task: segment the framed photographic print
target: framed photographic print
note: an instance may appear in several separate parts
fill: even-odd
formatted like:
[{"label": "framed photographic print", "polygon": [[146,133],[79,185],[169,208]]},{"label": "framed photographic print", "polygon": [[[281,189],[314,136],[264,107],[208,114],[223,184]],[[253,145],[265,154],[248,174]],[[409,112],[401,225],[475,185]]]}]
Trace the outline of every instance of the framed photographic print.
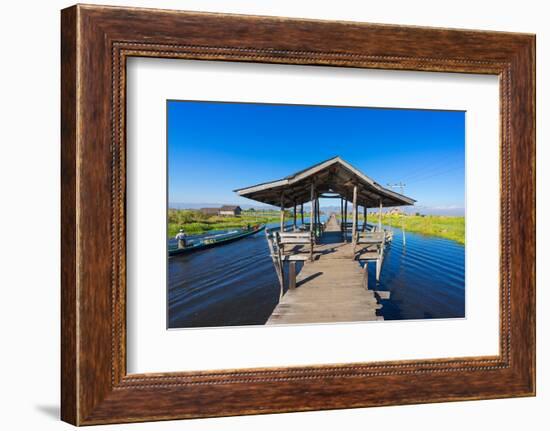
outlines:
[{"label": "framed photographic print", "polygon": [[79,425],[525,396],[535,394],[535,53],[534,35],[79,5],[62,12],[62,420]]}]

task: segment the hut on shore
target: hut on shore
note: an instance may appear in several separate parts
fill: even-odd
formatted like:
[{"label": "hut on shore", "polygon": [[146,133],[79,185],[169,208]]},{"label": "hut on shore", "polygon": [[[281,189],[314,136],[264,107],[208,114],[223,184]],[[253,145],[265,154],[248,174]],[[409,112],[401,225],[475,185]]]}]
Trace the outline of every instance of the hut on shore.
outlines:
[{"label": "hut on shore", "polygon": [[219,215],[222,216],[239,216],[243,210],[239,207],[241,206],[230,205],[223,205],[219,210]]}]

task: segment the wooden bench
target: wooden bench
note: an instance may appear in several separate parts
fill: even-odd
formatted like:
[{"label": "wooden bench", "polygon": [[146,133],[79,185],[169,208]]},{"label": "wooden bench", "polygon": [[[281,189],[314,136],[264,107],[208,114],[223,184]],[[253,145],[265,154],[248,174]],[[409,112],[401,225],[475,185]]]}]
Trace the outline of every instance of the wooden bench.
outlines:
[{"label": "wooden bench", "polygon": [[362,249],[366,248],[370,249],[367,253],[359,254],[358,260],[365,260],[365,270],[369,261],[376,261],[376,279],[379,280],[382,265],[384,257],[384,251],[386,239],[386,231],[375,231],[373,232],[357,232],[353,246],[353,256],[355,259],[356,246],[363,246]]},{"label": "wooden bench", "polygon": [[355,244],[381,244],[385,242],[386,233],[383,231],[373,231],[375,232],[367,231],[359,231],[356,235]]},{"label": "wooden bench", "polygon": [[303,232],[298,231],[294,232],[276,232],[276,239],[277,245],[281,250],[284,254],[284,247],[288,245],[294,246],[297,245],[309,245],[310,249],[310,260],[313,261],[314,240],[312,234],[309,232]]}]

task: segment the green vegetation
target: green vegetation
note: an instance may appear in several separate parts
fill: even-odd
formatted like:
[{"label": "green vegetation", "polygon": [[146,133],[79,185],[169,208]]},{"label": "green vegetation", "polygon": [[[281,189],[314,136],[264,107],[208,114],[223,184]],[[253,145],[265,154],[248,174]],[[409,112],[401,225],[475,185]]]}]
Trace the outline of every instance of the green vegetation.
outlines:
[{"label": "green vegetation", "polygon": [[[383,214],[382,221],[384,225],[399,227],[404,223],[406,231],[441,237],[459,242],[461,244],[465,244],[465,217],[421,215],[409,215],[405,216],[395,215],[389,215]],[[374,224],[378,222],[378,216],[368,216],[368,223]]]},{"label": "green vegetation", "polygon": [[260,210],[248,210],[242,211],[241,215],[233,217],[227,216],[210,215],[204,214],[198,210],[186,210],[168,209],[168,236],[173,237],[178,233],[179,229],[183,229],[185,233],[191,235],[204,233],[213,230],[221,230],[246,227],[249,225],[261,224],[280,221],[280,213],[276,210],[258,211]]}]

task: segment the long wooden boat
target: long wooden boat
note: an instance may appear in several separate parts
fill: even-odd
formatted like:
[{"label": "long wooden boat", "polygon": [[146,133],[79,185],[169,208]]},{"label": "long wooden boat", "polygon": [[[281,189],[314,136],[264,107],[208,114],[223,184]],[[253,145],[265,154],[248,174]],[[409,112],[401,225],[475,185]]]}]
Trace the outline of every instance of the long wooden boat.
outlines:
[{"label": "long wooden boat", "polygon": [[218,235],[214,237],[205,237],[192,244],[183,248],[174,248],[168,250],[169,256],[174,256],[205,249],[225,244],[239,240],[259,232],[265,229],[265,224],[261,224],[253,227],[249,230],[247,229],[241,230],[235,233],[230,233],[226,235]]}]

